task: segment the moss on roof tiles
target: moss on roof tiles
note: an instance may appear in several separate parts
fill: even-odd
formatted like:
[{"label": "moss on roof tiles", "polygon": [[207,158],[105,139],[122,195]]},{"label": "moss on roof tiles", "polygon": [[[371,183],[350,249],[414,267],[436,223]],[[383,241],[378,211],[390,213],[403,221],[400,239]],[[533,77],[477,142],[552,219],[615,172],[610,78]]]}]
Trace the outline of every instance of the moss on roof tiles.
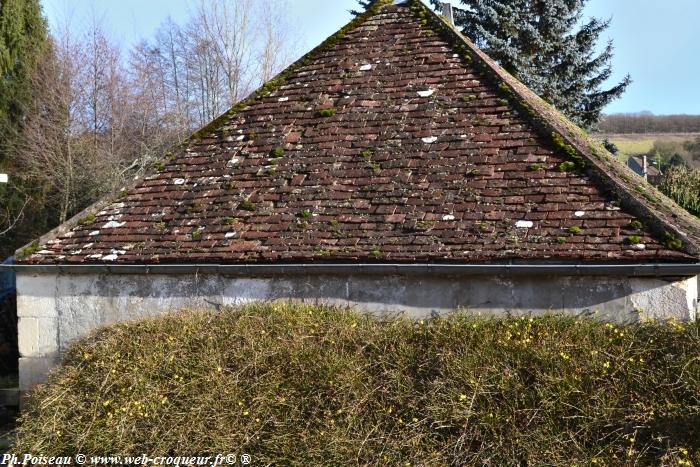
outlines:
[{"label": "moss on roof tiles", "polygon": [[[671,249],[683,250],[696,257],[700,256],[700,220],[679,206],[650,184],[641,196],[630,196],[635,190],[632,184],[632,171],[610,154],[604,146],[567,118],[555,108],[535,94],[501,67],[458,31],[455,27],[418,0],[407,0],[411,10],[419,21],[448,42],[464,61],[475,66],[498,87],[500,93],[528,117],[529,121],[560,151],[568,156],[581,169],[585,169],[604,186],[619,197],[621,202],[637,216],[649,219],[649,229]],[[683,228],[676,225],[680,221]]]},{"label": "moss on roof tiles", "polygon": [[215,132],[239,112],[258,100],[269,95],[287,82],[289,77],[301,68],[310,64],[317,55],[334,47],[351,31],[358,27],[369,18],[380,12],[383,7],[392,4],[394,0],[375,0],[364,12],[334,34],[329,37],[318,46],[288,67],[272,79],[266,82],[249,96],[239,102],[226,112],[208,124],[193,133],[183,144],[187,144],[191,140],[200,140],[204,137]]},{"label": "moss on roof tiles", "polygon": [[[470,72],[480,75],[479,79],[496,92],[495,100],[499,105],[512,104],[514,112],[503,113],[525,122],[529,132],[535,129],[546,142],[547,151],[555,150],[557,164],[546,164],[550,168],[564,168],[566,179],[571,180],[585,173],[608,188],[612,198],[627,206],[638,206],[640,196],[644,201],[641,207],[658,206],[662,209],[669,209],[663,198],[658,198],[653,190],[635,193],[633,180],[607,152],[599,143],[591,139],[580,129],[567,120],[551,106],[538,98],[494,63],[451,26],[447,24],[419,1],[411,0],[406,2],[415,17],[431,31],[429,35],[422,28],[420,36],[434,42],[436,34],[445,39],[448,50],[457,53],[464,65],[471,68]],[[368,10],[263,86],[215,120],[197,131],[177,149],[182,153],[189,148],[189,142],[207,140],[218,134],[229,135],[239,123],[235,116],[241,111],[259,103],[290,80],[294,73],[311,64],[324,52],[336,46],[345,39],[347,34],[388,5],[392,4],[392,0],[381,0],[373,3]],[[655,229],[656,236],[670,249],[683,249],[692,244],[663,214],[651,209],[638,209],[632,212],[634,216],[645,220],[645,224]],[[369,174],[365,177],[379,183],[392,169],[391,163],[384,164],[386,175],[372,176],[383,172],[381,164],[373,160],[374,149],[365,149],[360,153]],[[285,147],[292,153],[292,146],[273,147],[281,141],[273,140],[258,156],[273,158],[258,175],[276,175],[276,157],[281,157]],[[234,209],[256,211],[256,206],[252,201],[259,202],[260,210],[256,215],[247,214],[247,218],[262,218],[269,214],[268,202],[256,197],[235,205]],[[235,182],[221,182],[218,186],[230,191],[236,188]],[[479,179],[479,169],[474,168],[469,174],[468,180]],[[538,171],[544,168],[541,164],[528,164],[529,171]],[[285,177],[286,157],[280,165],[280,179]],[[471,93],[464,102],[477,102],[479,98]],[[407,20],[410,14],[402,7],[401,20]],[[358,193],[365,193],[369,187],[362,185],[356,188]],[[248,133],[246,137],[251,145],[255,133]],[[404,21],[404,26],[413,28],[413,21]],[[473,200],[479,200],[478,189],[473,192]],[[251,252],[250,260],[258,260],[257,253]],[[260,146],[264,145],[262,137],[255,141]],[[130,200],[138,204],[138,193]],[[406,226],[417,225],[416,220],[411,220]],[[96,212],[101,203],[92,207],[92,213]],[[483,119],[482,124],[489,124],[490,119]],[[531,142],[535,143],[536,134],[532,134]],[[262,177],[258,180],[269,180],[274,177]],[[672,255],[668,257],[679,259],[681,255]],[[325,118],[333,115],[316,115]],[[404,221],[399,218],[397,226]],[[423,222],[437,222],[430,219]],[[392,14],[400,9],[392,9]],[[293,159],[298,159],[295,151]],[[608,176],[607,171],[614,173]],[[268,105],[269,99],[263,104]],[[362,253],[367,254],[366,248]]]}]

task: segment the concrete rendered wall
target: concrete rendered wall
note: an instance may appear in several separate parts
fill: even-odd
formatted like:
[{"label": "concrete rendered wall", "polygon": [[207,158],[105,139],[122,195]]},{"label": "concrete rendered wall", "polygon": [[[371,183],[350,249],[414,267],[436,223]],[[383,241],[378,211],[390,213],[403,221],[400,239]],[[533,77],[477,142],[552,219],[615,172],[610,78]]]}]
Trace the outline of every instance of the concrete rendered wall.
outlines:
[{"label": "concrete rendered wall", "polygon": [[504,277],[482,276],[458,277],[305,275],[277,277],[227,277],[219,275],[73,275],[20,273],[17,278],[20,367],[20,390],[25,391],[44,380],[49,370],[72,342],[100,326],[181,309],[217,309],[223,305],[233,305],[251,301],[279,299],[350,306],[360,311],[382,315],[403,312],[414,318],[444,313],[460,308],[475,312],[503,315],[555,313],[573,315],[590,315],[607,320],[626,322],[647,318],[695,319],[699,287],[696,277],[669,281],[657,278],[600,277]]}]

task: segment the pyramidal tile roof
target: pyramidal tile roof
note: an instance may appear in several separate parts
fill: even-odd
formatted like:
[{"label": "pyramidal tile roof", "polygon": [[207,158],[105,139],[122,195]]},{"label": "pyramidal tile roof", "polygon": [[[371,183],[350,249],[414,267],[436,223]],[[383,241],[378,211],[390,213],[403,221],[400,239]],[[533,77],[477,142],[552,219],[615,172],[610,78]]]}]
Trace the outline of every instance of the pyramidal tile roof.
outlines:
[{"label": "pyramidal tile roof", "polygon": [[537,262],[696,262],[699,255],[700,223],[636,175],[501,68],[418,0],[391,2],[380,0],[332,37],[166,156],[158,168],[114,199],[98,203],[24,250],[23,264],[206,264],[344,262],[448,263]]}]

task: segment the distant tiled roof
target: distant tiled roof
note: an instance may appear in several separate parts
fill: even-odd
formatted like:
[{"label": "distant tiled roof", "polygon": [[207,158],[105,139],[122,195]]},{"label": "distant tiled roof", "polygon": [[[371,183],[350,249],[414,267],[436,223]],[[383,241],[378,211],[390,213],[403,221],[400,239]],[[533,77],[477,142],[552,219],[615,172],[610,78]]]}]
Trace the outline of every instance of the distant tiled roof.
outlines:
[{"label": "distant tiled roof", "polygon": [[106,263],[127,264],[179,263],[371,262],[430,262],[481,263],[506,260],[607,262],[612,261],[696,261],[700,224],[658,192],[640,190],[636,176],[416,0],[397,5],[382,1],[233,109],[200,131],[164,161],[161,167],[114,200],[101,202],[42,239],[23,262],[44,264]]},{"label": "distant tiled roof", "polygon": [[[628,166],[636,173],[643,176],[643,167],[644,163],[642,157],[634,156],[629,158],[628,162]],[[648,162],[647,167],[647,175],[651,177],[656,177],[661,176],[661,171],[654,165]]]}]

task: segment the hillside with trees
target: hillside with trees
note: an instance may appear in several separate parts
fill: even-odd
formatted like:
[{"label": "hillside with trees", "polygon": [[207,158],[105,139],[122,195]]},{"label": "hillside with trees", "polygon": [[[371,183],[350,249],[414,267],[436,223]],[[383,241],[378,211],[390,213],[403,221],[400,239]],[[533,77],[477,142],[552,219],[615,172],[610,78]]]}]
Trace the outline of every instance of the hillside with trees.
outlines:
[{"label": "hillside with trees", "polygon": [[646,134],[669,133],[700,133],[700,115],[662,115],[658,116],[645,112],[641,113],[604,115],[596,127],[596,131],[605,134]]}]

